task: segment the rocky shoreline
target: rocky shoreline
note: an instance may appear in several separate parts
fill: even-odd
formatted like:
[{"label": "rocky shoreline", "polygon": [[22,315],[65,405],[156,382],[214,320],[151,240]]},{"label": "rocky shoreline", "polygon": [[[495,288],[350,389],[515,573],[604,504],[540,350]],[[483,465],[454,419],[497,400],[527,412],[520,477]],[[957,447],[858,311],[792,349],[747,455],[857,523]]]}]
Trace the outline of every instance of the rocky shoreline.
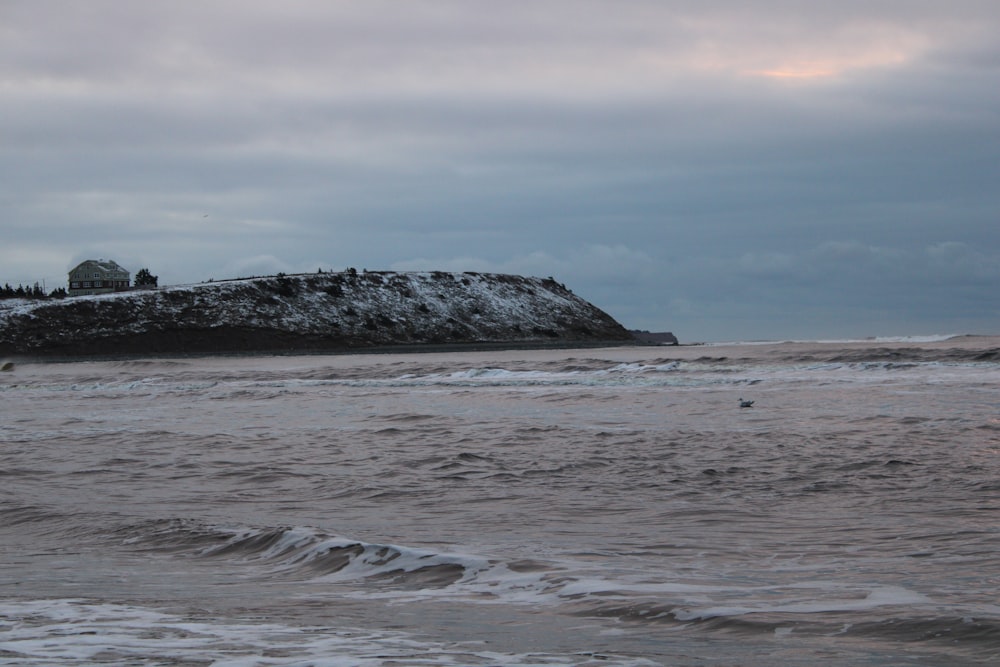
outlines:
[{"label": "rocky shoreline", "polygon": [[159,355],[431,350],[494,347],[582,347],[635,343],[632,334],[607,314],[554,280],[501,274],[430,272],[359,272],[352,271],[245,279],[35,302],[0,303],[0,355],[63,358]]}]

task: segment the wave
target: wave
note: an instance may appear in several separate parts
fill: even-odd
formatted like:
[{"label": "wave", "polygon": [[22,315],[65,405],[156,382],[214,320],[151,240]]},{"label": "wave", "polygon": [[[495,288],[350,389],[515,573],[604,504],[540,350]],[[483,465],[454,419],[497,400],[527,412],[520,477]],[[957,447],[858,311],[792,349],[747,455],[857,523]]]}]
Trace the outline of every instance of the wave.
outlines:
[{"label": "wave", "polygon": [[584,651],[559,653],[526,652],[522,653],[490,649],[481,640],[433,641],[398,630],[320,626],[295,626],[282,623],[176,614],[134,605],[89,602],[77,599],[0,601],[0,625],[3,629],[3,648],[0,652],[0,662],[19,666],[116,664],[171,665],[183,664],[300,666],[307,665],[351,665],[361,667],[436,665],[509,665],[513,666],[574,665],[585,667],[651,667],[657,664],[647,659]]},{"label": "wave", "polygon": [[466,385],[471,386],[482,384],[519,385],[547,385],[601,383],[609,379],[657,373],[668,373],[682,370],[682,361],[664,361],[660,362],[644,363],[638,362],[609,364],[605,362],[599,365],[593,364],[585,365],[574,363],[567,366],[562,364],[557,368],[537,368],[526,370],[521,370],[492,367],[477,367],[441,373],[419,374],[406,374],[395,378],[396,382],[418,384]]},{"label": "wave", "polygon": [[[617,350],[605,358],[545,357],[466,365],[470,358],[459,355],[447,362],[414,354],[403,361],[346,368],[314,358],[308,363],[289,368],[259,368],[254,361],[228,364],[221,360],[201,363],[160,361],[95,363],[80,374],[18,372],[9,383],[0,383],[0,392],[32,390],[63,391],[103,397],[202,393],[209,399],[269,400],[288,392],[326,388],[497,387],[739,387],[789,372],[864,371],[896,372],[927,368],[937,364],[993,369],[1000,360],[1000,346],[995,345],[996,338],[941,337],[949,343],[919,343],[911,339],[889,342],[885,339],[845,343],[769,343],[724,349],[690,348],[679,348],[675,357],[629,358]],[[628,355],[641,354],[644,348],[629,348]]]},{"label": "wave", "polygon": [[477,573],[494,565],[483,557],[438,552],[394,545],[373,544],[326,534],[306,527],[240,528],[211,527],[180,520],[168,520],[126,527],[115,532],[123,541],[134,548],[149,548],[188,553],[193,556],[206,559],[221,558],[265,568],[270,575],[283,575],[295,578],[381,581],[394,587],[413,590],[443,588],[475,577]]},{"label": "wave", "polygon": [[898,336],[874,336],[861,338],[817,339],[779,339],[757,340],[742,340],[711,342],[700,344],[707,347],[718,346],[746,345],[750,346],[761,345],[771,345],[787,343],[810,344],[808,343],[823,344],[887,343],[937,343],[959,338],[975,337],[969,334],[956,334],[908,335]]},{"label": "wave", "polygon": [[[673,571],[666,562],[654,569],[632,569],[634,561],[605,549],[601,553],[539,557],[489,555],[366,541],[332,534],[307,526],[243,526],[217,525],[189,519],[161,519],[120,525],[95,542],[93,532],[86,536],[88,548],[109,548],[156,559],[193,559],[229,581],[233,572],[252,590],[261,585],[293,584],[317,597],[328,595],[356,604],[374,605],[435,601],[452,605],[493,605],[482,613],[496,613],[498,606],[523,607],[529,614],[537,609],[566,618],[610,619],[643,632],[673,631],[689,637],[775,637],[785,633],[883,645],[919,645],[920,650],[935,652],[958,645],[971,656],[1000,652],[1000,608],[984,604],[950,605],[905,586],[877,582],[809,580],[794,582],[781,574],[769,582],[710,572]],[[0,516],[0,520],[46,523],[52,518],[43,508],[25,507]],[[174,620],[140,620],[135,625],[154,629],[173,625]],[[18,664],[45,664],[41,656],[33,663],[18,656]],[[131,624],[130,612],[122,614],[119,626]],[[114,633],[96,628],[99,637]],[[160,632],[155,629],[146,633],[150,638]],[[138,629],[128,642],[143,634]]]},{"label": "wave", "polygon": [[631,625],[665,626],[683,626],[691,630],[750,638],[799,636],[804,637],[823,637],[862,642],[874,641],[881,645],[921,646],[924,650],[954,657],[960,655],[971,658],[997,654],[1000,649],[1000,625],[995,618],[926,614],[907,615],[904,609],[890,608],[874,620],[858,620],[849,612],[885,606],[888,602],[879,599],[881,592],[876,590],[871,596],[845,601],[840,605],[819,602],[803,603],[791,607],[778,605],[750,610],[734,607],[700,611],[692,617],[689,610],[654,602],[603,603],[576,610],[575,615],[586,617],[600,616],[614,618]]},{"label": "wave", "polygon": [[968,609],[951,616],[939,614],[943,606],[920,593],[898,585],[807,581],[796,584],[753,585],[726,580],[700,582],[663,573],[654,581],[647,574],[629,574],[619,566],[612,567],[620,576],[607,578],[607,562],[600,567],[568,560],[506,559],[361,541],[327,534],[309,527],[233,528],[206,526],[179,519],[127,527],[118,533],[131,548],[185,552],[187,556],[206,560],[219,559],[250,568],[263,578],[285,577],[298,581],[341,584],[336,593],[346,598],[400,600],[438,598],[474,604],[542,605],[573,616],[614,619],[633,624],[665,625],[691,631],[759,634],[793,632],[800,634],[943,645],[962,640],[972,653],[1000,649],[1000,615],[997,608]]},{"label": "wave", "polygon": [[592,592],[601,596],[612,586],[607,582],[584,581],[570,573],[565,566],[554,562],[521,558],[508,561],[479,555],[437,551],[399,545],[371,543],[333,535],[308,527],[238,528],[212,526],[178,519],[148,522],[121,528],[115,534],[128,548],[179,553],[198,559],[221,559],[257,570],[260,576],[270,578],[281,576],[301,580],[365,584],[356,594],[366,598],[381,597],[397,599],[411,596],[460,598],[486,603],[557,603],[563,599],[575,599]]},{"label": "wave", "polygon": [[[36,531],[42,526],[67,519],[65,515],[34,505],[13,505],[5,507],[0,507],[0,527],[9,528],[30,524]],[[0,476],[7,473],[12,471],[4,471]],[[17,470],[12,472],[17,475]]]}]

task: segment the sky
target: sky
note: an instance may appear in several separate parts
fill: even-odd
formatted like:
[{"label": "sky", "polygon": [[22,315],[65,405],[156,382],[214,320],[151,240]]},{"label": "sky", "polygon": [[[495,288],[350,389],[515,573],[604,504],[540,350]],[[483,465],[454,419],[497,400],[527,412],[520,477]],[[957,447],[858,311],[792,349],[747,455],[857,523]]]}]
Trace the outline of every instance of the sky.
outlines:
[{"label": "sky", "polygon": [[281,0],[143,0],[0,0],[0,283],[65,287],[67,271],[84,259],[112,258],[133,272],[147,267],[163,286],[242,276],[344,269],[486,271],[555,278],[630,328],[674,332],[682,342],[1000,333],[1000,4],[994,0],[755,1],[583,0]]}]

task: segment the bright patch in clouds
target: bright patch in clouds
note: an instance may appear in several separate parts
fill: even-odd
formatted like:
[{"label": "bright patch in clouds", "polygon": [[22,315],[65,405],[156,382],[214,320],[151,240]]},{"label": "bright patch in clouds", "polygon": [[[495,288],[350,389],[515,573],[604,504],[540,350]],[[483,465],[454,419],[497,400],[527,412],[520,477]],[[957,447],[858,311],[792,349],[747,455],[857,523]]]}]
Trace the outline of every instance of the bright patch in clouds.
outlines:
[{"label": "bright patch in clouds", "polygon": [[[760,25],[748,25],[746,34],[728,35],[722,47],[716,41],[701,62],[709,68],[733,71],[744,75],[783,79],[817,79],[849,75],[856,72],[880,68],[897,67],[916,61],[936,42],[935,36],[927,31],[903,29],[885,25],[850,25],[828,29],[805,29],[800,25],[792,23],[769,27]],[[760,31],[757,39],[746,39],[755,33],[755,29]]]}]

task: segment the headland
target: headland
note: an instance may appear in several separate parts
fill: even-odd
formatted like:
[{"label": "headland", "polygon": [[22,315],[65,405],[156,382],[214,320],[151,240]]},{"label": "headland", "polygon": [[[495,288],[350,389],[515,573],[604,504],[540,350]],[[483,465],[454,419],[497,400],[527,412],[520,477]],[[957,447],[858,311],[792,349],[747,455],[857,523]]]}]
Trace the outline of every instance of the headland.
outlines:
[{"label": "headland", "polygon": [[349,271],[239,279],[40,301],[0,301],[0,352],[2,356],[71,357],[278,352],[362,351],[382,348],[411,349],[492,346],[584,346],[635,343],[633,335],[609,315],[553,279],[489,273]]}]

